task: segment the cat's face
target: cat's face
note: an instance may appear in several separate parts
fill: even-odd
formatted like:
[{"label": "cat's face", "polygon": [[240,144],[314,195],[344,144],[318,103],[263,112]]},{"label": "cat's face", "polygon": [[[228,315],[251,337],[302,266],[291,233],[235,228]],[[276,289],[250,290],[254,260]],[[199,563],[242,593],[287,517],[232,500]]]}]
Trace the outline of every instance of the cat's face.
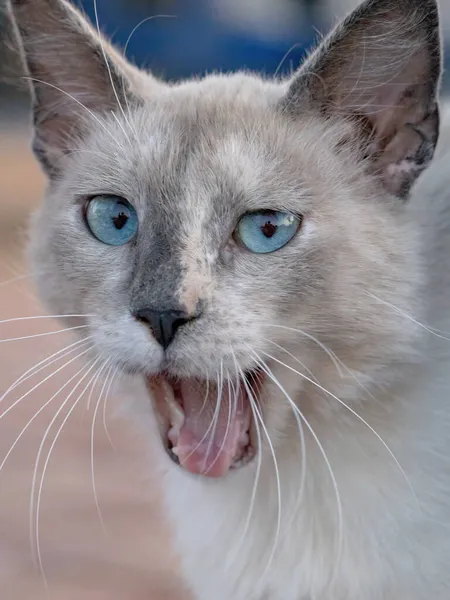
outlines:
[{"label": "cat's face", "polygon": [[[99,40],[63,1],[12,2],[32,76],[48,84],[35,83],[36,149],[50,177],[47,199],[33,222],[31,249],[41,295],[56,314],[83,314],[97,354],[125,372],[145,376],[158,418],[162,439],[190,472],[221,476],[254,456],[265,429],[276,446],[297,416],[293,403],[302,410],[333,410],[333,394],[348,402],[364,395],[361,389],[391,375],[396,361],[411,360],[418,328],[399,318],[392,305],[416,316],[420,310],[420,242],[404,201],[415,178],[432,158],[439,123],[435,96],[441,67],[435,2],[369,2],[336,33],[329,44],[317,52],[291,82],[269,82],[250,75],[216,76],[168,87],[129,67],[105,44],[109,73]],[[79,62],[64,66],[54,23]],[[47,25],[49,39],[45,53],[35,39]],[[386,72],[385,58],[396,52],[395,70]],[[384,36],[385,46],[369,45],[375,33]],[[364,61],[353,53],[364,46],[367,52]],[[404,39],[394,33],[401,23]]]}]

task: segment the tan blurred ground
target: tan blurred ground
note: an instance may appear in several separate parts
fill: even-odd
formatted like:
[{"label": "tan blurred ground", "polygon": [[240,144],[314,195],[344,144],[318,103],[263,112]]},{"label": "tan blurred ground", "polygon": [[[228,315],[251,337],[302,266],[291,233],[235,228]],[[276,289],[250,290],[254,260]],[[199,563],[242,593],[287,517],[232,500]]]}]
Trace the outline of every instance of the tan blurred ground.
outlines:
[{"label": "tan blurred ground", "polygon": [[[70,390],[69,386],[30,424],[0,472],[0,600],[38,600],[50,597],[55,600],[182,600],[183,596],[169,548],[169,537],[159,504],[159,482],[150,464],[145,464],[142,440],[138,440],[136,432],[124,422],[108,421],[108,427],[115,449],[111,447],[102,425],[102,409],[98,414],[94,449],[96,487],[107,534],[102,531],[95,503],[91,477],[90,454],[90,438],[93,408],[86,410],[86,401],[70,417],[55,446],[45,474],[39,520],[42,560],[49,587],[48,596],[39,569],[33,566],[29,529],[30,495],[36,455],[45,430]],[[43,178],[29,151],[26,131],[12,124],[9,128],[2,124],[0,133],[0,319],[41,314],[26,279],[3,283],[26,273],[22,258],[26,217],[42,196]],[[61,328],[57,323],[28,321],[0,324],[0,393],[4,392],[22,372],[71,341],[61,335],[4,343],[4,339]],[[0,466],[9,449],[29,420],[75,371],[68,367],[32,393],[0,419]],[[0,415],[44,376],[50,374],[56,364],[25,382],[0,403]],[[64,411],[50,433],[40,463],[38,483],[52,441],[65,415]]]}]

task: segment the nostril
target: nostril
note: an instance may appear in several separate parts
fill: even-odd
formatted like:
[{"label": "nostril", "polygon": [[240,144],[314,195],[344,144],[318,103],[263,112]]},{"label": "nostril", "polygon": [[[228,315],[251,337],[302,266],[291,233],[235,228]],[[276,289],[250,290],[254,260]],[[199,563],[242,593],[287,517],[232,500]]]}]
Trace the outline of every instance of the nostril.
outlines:
[{"label": "nostril", "polygon": [[161,311],[150,308],[144,308],[135,312],[134,316],[137,320],[142,322],[149,326],[156,340],[166,349],[173,340],[179,328],[197,317],[181,310],[171,310]]},{"label": "nostril", "polygon": [[184,325],[193,319],[194,318],[179,318],[174,321],[173,326],[174,330],[177,331],[180,327]]}]

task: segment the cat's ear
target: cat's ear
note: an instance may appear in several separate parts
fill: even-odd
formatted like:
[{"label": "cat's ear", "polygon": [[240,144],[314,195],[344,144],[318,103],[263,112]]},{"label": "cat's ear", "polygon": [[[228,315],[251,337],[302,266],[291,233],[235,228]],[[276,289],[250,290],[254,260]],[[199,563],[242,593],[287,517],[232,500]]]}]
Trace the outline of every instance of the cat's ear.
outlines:
[{"label": "cat's ear", "polygon": [[432,159],[439,132],[438,96],[441,73],[441,47],[438,8],[435,0],[367,0],[340,25],[309,58],[294,77],[283,101],[283,109],[294,115],[309,111],[318,111],[325,116],[351,119],[357,124],[358,134],[363,143],[363,154],[372,169],[380,175],[385,186],[389,192],[400,197],[406,197],[414,181]]},{"label": "cat's ear", "polygon": [[65,0],[10,0],[9,6],[13,25],[22,54],[32,93],[35,130],[34,149],[49,176],[57,172],[61,158],[73,148],[73,138],[83,134],[88,118],[106,111],[118,111],[142,87],[151,85],[151,78],[128,63],[101,37],[81,14]]}]

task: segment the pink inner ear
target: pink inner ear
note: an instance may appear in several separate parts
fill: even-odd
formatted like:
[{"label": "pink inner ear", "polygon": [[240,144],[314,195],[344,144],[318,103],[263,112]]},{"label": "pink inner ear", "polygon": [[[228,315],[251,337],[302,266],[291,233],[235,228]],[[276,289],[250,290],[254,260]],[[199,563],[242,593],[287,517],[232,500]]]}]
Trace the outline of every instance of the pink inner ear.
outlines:
[{"label": "pink inner ear", "polygon": [[400,197],[406,196],[417,178],[433,158],[437,137],[439,115],[437,109],[417,125],[407,123],[392,139],[379,158],[378,166],[382,173],[384,183],[389,192]]},{"label": "pink inner ear", "polygon": [[336,29],[306,63],[292,83],[284,103],[291,110],[317,110],[324,114],[336,117],[361,117],[363,124],[361,130],[368,142],[365,156],[373,156],[372,168],[380,175],[385,186],[389,192],[402,197],[406,196],[415,179],[431,160],[438,135],[439,125],[437,99],[441,70],[441,58],[438,10],[436,0],[373,0],[362,3],[343,24]]},{"label": "pink inner ear", "polygon": [[[30,85],[34,94],[34,108],[36,129],[35,142],[36,151],[46,170],[51,172],[57,170],[59,160],[72,149],[77,137],[85,131],[86,124],[93,120],[92,113],[99,113],[117,109],[117,97],[125,104],[124,97],[130,86],[123,68],[126,63],[110,47],[107,41],[101,39],[95,30],[78,11],[67,0],[23,0],[11,2],[13,20],[17,25],[19,41],[23,47],[25,63],[29,76]],[[126,72],[133,72],[131,65]]]}]

